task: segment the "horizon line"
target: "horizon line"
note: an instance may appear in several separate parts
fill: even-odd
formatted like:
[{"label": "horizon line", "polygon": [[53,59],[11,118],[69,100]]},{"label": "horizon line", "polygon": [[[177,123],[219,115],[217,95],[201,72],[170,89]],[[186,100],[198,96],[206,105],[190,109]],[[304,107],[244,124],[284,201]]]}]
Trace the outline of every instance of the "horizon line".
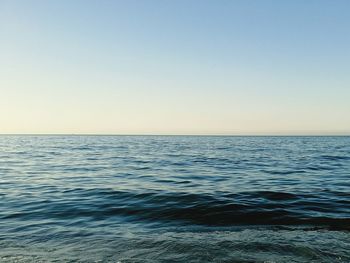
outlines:
[{"label": "horizon line", "polygon": [[346,137],[350,136],[350,133],[341,133],[313,134],[273,134],[275,133],[267,134],[156,134],[158,133],[152,134],[146,134],[138,133],[140,134],[114,133],[0,133],[0,136],[186,136],[219,137]]}]

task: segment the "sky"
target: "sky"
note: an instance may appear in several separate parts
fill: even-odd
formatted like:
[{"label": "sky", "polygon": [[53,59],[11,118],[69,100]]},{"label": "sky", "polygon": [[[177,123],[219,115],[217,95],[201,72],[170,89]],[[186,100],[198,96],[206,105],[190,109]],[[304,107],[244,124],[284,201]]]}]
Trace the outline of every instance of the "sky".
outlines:
[{"label": "sky", "polygon": [[273,135],[350,134],[350,1],[346,0],[229,0],[122,0],[73,0],[0,0],[0,134],[158,134]]}]

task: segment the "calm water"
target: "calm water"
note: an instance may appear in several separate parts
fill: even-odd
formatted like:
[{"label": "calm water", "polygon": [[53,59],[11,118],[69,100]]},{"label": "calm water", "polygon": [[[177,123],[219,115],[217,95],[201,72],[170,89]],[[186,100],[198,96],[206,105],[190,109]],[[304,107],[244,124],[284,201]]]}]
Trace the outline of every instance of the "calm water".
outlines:
[{"label": "calm water", "polygon": [[178,136],[0,136],[0,262],[225,262],[350,262],[350,137],[210,137]]}]

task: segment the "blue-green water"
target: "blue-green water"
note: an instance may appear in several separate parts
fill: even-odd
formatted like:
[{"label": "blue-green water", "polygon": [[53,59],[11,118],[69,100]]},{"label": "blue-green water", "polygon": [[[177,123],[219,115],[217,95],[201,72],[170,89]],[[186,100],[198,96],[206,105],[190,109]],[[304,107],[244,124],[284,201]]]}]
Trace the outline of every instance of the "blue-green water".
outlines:
[{"label": "blue-green water", "polygon": [[350,137],[226,137],[184,136],[0,136],[0,262],[350,262]]}]

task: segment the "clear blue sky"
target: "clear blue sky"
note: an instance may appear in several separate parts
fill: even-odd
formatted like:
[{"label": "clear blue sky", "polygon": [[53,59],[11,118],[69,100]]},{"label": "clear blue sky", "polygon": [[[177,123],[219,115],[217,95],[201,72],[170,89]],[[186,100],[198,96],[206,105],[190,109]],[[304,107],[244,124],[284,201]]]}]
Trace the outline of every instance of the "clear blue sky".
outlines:
[{"label": "clear blue sky", "polygon": [[76,1],[52,0],[32,1],[0,0],[0,133],[48,133],[183,134],[350,134],[350,0],[295,0],[285,1],[273,0],[209,1],[174,0]]}]

